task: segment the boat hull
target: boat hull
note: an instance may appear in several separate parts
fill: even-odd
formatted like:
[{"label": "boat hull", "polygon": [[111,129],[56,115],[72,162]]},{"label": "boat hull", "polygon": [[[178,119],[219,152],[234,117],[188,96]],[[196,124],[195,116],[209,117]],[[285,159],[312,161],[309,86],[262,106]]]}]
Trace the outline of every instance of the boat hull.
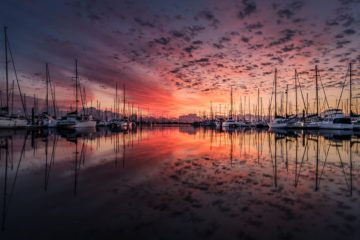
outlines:
[{"label": "boat hull", "polygon": [[0,118],[0,128],[25,128],[29,127],[27,120],[23,119],[5,118]]},{"label": "boat hull", "polygon": [[80,128],[95,128],[96,126],[96,121],[80,121],[75,124],[70,127],[72,127],[77,129]]},{"label": "boat hull", "polygon": [[288,128],[288,125],[285,123],[274,123],[270,125],[270,128]]},{"label": "boat hull", "polygon": [[325,123],[321,123],[320,125],[320,129],[325,129],[342,130],[351,130],[353,129],[353,125],[351,124],[335,124],[331,123],[329,124]]},{"label": "boat hull", "polygon": [[87,121],[60,121],[57,123],[57,127],[60,128],[67,129],[71,129],[88,128],[95,128],[96,126],[96,121],[92,121],[91,120]]}]

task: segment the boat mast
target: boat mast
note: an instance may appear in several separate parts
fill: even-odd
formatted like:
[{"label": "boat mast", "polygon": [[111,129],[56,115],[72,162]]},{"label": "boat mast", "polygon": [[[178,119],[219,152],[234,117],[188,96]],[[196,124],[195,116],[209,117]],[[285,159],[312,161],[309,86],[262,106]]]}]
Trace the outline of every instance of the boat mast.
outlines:
[{"label": "boat mast", "polygon": [[318,92],[318,68],[316,64],[315,69],[315,73],[316,89],[316,115],[319,116],[319,107]]},{"label": "boat mast", "polygon": [[288,83],[286,86],[286,93],[285,91],[286,97],[285,112],[285,117],[288,118]]},{"label": "boat mast", "polygon": [[29,119],[27,113],[26,109],[25,94],[23,95],[21,90],[19,80],[17,74],[13,57],[10,47],[8,43],[9,41],[7,35],[7,28],[5,25],[4,30],[5,40],[5,44],[6,50],[5,48],[6,72],[6,90],[7,94],[6,98],[7,102],[6,111],[9,115],[9,94],[8,67],[8,53],[10,54],[12,67],[13,67],[14,73],[18,88],[21,101],[25,117],[27,120]]},{"label": "boat mast", "polygon": [[123,119],[125,116],[125,109],[126,105],[125,100],[125,84],[123,84]]},{"label": "boat mast", "polygon": [[295,117],[297,117],[298,113],[298,95],[297,86],[298,88],[297,83],[297,71],[295,68]]},{"label": "boat mast", "polygon": [[276,119],[277,115],[277,70],[275,67],[274,82],[274,87],[275,85],[274,89],[275,101],[274,105],[276,106],[274,106],[275,110],[275,116],[274,116]]},{"label": "boat mast", "polygon": [[260,112],[260,116],[259,117],[261,116],[261,120],[263,121],[263,101],[261,96],[260,101],[261,106],[260,110],[261,108]]},{"label": "boat mast", "polygon": [[49,100],[48,102],[49,98],[49,74],[48,63],[46,63],[46,113],[49,114]]},{"label": "boat mast", "polygon": [[113,105],[115,105],[115,109],[116,117],[119,117],[118,104],[118,87],[116,82],[115,100],[115,104]]},{"label": "boat mast", "polygon": [[257,112],[258,117],[258,121],[260,121],[260,91],[258,87],[258,110],[257,108],[258,112],[257,110],[258,114]]},{"label": "boat mast", "polygon": [[248,107],[249,113],[248,111],[249,114],[249,118],[251,122],[252,119],[250,106],[250,97],[249,95],[248,102]]},{"label": "boat mast", "polygon": [[15,113],[14,112],[14,98],[15,84],[13,79],[12,84],[11,99],[11,114]]},{"label": "boat mast", "polygon": [[231,90],[230,99],[231,103],[230,101],[230,118],[232,118],[233,110],[233,94],[232,87],[231,85]]},{"label": "boat mast", "polygon": [[350,61],[349,66],[349,84],[350,88],[349,97],[350,98],[349,101],[349,113],[351,117],[352,113],[352,64]]},{"label": "boat mast", "polygon": [[4,26],[4,33],[5,51],[5,66],[6,84],[6,113],[9,114],[9,88],[8,71],[8,48],[7,43],[8,45],[7,38],[7,28],[8,27]]},{"label": "boat mast", "polygon": [[75,59],[75,82],[76,98],[76,115],[78,112],[78,70],[77,63],[77,59]]},{"label": "boat mast", "polygon": [[53,92],[53,103],[54,117],[57,118],[57,114],[56,103],[56,98],[55,85],[52,90]]},{"label": "boat mast", "polygon": [[[55,88],[55,84],[54,87],[51,81],[49,67],[47,62],[46,64],[46,72],[47,76],[48,86],[47,92],[50,90],[50,92],[52,100],[52,104],[54,116],[56,119],[57,114],[56,113],[56,103]],[[48,93],[47,94],[48,98],[47,99],[47,112],[50,116],[49,110],[49,106],[50,108],[48,101],[49,98]]]}]

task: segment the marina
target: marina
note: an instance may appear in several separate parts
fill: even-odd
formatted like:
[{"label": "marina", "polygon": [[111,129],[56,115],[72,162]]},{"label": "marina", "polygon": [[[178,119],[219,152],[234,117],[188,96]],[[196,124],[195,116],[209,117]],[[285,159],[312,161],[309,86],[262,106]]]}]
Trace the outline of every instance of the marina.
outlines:
[{"label": "marina", "polygon": [[0,12],[0,240],[42,239],[46,240],[97,239],[202,240],[255,240],[360,239],[360,14],[359,0],[226,0],[218,1],[196,0],[136,0],[24,1],[2,0]]}]

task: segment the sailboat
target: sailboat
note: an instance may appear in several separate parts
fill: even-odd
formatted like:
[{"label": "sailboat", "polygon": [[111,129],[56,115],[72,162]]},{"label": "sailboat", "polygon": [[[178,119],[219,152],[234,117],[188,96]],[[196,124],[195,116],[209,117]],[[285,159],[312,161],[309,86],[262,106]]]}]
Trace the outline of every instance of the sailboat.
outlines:
[{"label": "sailboat", "polygon": [[351,123],[353,123],[353,130],[356,131],[360,131],[360,117],[359,117]]},{"label": "sailboat", "polygon": [[[318,91],[319,91],[318,83],[318,79],[319,73],[317,65],[315,67],[315,86],[316,104],[316,113],[314,114],[307,115],[303,123],[303,128],[308,129],[317,129],[319,128],[321,123],[321,119],[319,115],[319,95]],[[308,106],[307,107],[308,109]]]},{"label": "sailboat", "polygon": [[80,115],[78,113],[78,91],[79,93],[79,90],[81,95],[81,90],[79,89],[80,85],[78,74],[77,59],[75,61],[75,78],[76,106],[76,110],[67,114],[67,115],[61,118],[57,123],[57,127],[60,128],[74,129],[81,128],[95,128],[96,126],[96,122],[91,115],[86,115],[84,105],[83,107],[83,111],[84,113]]},{"label": "sailboat", "polygon": [[[345,116],[341,109],[337,108],[333,108],[335,109],[329,109],[325,111],[322,113],[323,117],[323,121],[321,121],[320,126],[319,124],[320,129],[324,129],[345,130],[351,130],[353,129],[353,125],[350,117]],[[351,83],[351,77],[352,79],[351,72],[352,72],[351,67],[351,62],[348,69],[350,72],[350,83]],[[350,101],[350,113],[351,111],[351,99]],[[350,99],[352,98],[351,93],[352,95],[351,90],[350,93]],[[338,107],[340,103],[340,98],[337,105]],[[351,88],[351,84],[350,85],[350,89]]]},{"label": "sailboat", "polygon": [[132,127],[132,125],[128,118],[125,115],[125,108],[126,104],[125,99],[125,84],[123,87],[123,118],[120,118],[119,115],[118,97],[117,90],[117,85],[116,85],[115,104],[116,117],[109,121],[109,125],[111,129],[118,130],[127,130]]},{"label": "sailboat", "polygon": [[234,119],[233,118],[233,93],[232,88],[231,86],[231,91],[230,104],[231,108],[230,109],[230,113],[228,119],[226,120],[222,123],[222,127],[227,128],[234,128],[241,127],[241,124]]},{"label": "sailboat", "polygon": [[[46,111],[39,115],[39,124],[41,127],[50,128],[54,128],[57,126],[58,120],[56,119],[56,115],[55,96],[55,90],[52,89],[51,84],[49,69],[48,64],[47,62],[45,67],[46,73],[46,78],[45,76],[46,82],[46,96],[45,101],[46,107]],[[53,106],[54,116],[51,116],[49,110],[49,89],[50,87],[53,102]]]},{"label": "sailboat", "polygon": [[[5,62],[6,94],[6,106],[0,108],[0,128],[24,128],[29,126],[28,121],[25,117],[17,116],[12,113],[13,114],[10,114],[9,107],[9,77],[8,72],[9,74],[9,68],[8,64],[9,64],[8,56],[9,50],[7,32],[7,28],[5,25],[4,30],[5,54]],[[25,110],[23,96],[21,92],[20,86],[18,81],[16,71],[15,73],[16,78],[18,85],[19,91],[22,104],[25,115],[26,117],[26,112]],[[10,55],[14,69],[15,69],[15,67],[11,52],[10,50]]]},{"label": "sailboat", "polygon": [[[352,64],[350,61],[349,66],[350,73],[349,76],[349,83],[350,89],[349,94],[350,94],[349,98],[350,106],[350,117],[352,120],[353,126],[353,130],[356,131],[360,131],[360,115],[357,111],[357,113],[354,113],[352,110]],[[357,104],[356,105],[357,107]]]},{"label": "sailboat", "polygon": [[288,123],[288,119],[287,119],[283,117],[278,115],[277,112],[277,69],[275,69],[274,78],[274,86],[275,94],[274,92],[275,100],[274,98],[275,102],[274,110],[275,108],[274,118],[271,122],[270,124],[270,128],[274,129],[277,128],[287,128]]},{"label": "sailboat", "polygon": [[267,122],[262,119],[260,119],[260,108],[261,110],[261,117],[262,115],[262,103],[261,105],[261,109],[260,106],[260,92],[258,87],[257,100],[257,119],[254,123],[255,127],[258,128],[267,128],[269,127],[267,123]]},{"label": "sailboat", "polygon": [[353,129],[353,125],[350,117],[346,117],[341,110],[342,109],[328,109],[323,113],[324,117],[323,121],[320,124],[320,129],[326,129],[345,130],[351,130]]},{"label": "sailboat", "polygon": [[205,117],[205,120],[200,123],[202,125],[200,126],[209,127],[216,127],[216,120],[214,118],[213,108],[212,105],[212,100],[210,103],[210,118]]}]

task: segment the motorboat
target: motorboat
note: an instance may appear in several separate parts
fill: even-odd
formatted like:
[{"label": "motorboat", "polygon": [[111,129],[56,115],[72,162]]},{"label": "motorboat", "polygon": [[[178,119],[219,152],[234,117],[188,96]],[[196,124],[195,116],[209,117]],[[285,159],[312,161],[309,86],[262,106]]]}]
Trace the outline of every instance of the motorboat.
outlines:
[{"label": "motorboat", "polygon": [[95,128],[96,126],[96,122],[92,117],[91,115],[78,115],[77,112],[72,112],[70,113],[69,113],[58,121],[56,126],[59,128],[65,128],[69,129],[80,128]]},{"label": "motorboat", "polygon": [[39,126],[42,127],[53,128],[57,127],[58,120],[47,113],[44,113],[39,116]]},{"label": "motorboat", "polygon": [[274,118],[270,123],[270,128],[287,128],[288,126],[288,119],[287,119],[283,117],[278,116]]},{"label": "motorboat", "polygon": [[228,119],[222,123],[222,127],[227,128],[237,128],[242,126],[243,125],[239,122],[234,120],[235,119],[230,118]]},{"label": "motorboat", "polygon": [[111,120],[110,120],[108,124],[109,127],[113,129],[116,129],[127,130],[131,128],[131,123],[126,119],[115,118]]},{"label": "motorboat", "polygon": [[28,121],[28,120],[22,117],[14,116],[0,116],[0,128],[25,128],[29,126]]},{"label": "motorboat", "polygon": [[353,125],[350,117],[346,117],[340,109],[329,109],[323,113],[324,117],[323,121],[320,122],[320,129],[326,129],[345,130],[351,130],[353,129]]},{"label": "motorboat", "polygon": [[353,130],[356,131],[360,131],[360,119],[356,119],[358,120],[353,121]]}]

